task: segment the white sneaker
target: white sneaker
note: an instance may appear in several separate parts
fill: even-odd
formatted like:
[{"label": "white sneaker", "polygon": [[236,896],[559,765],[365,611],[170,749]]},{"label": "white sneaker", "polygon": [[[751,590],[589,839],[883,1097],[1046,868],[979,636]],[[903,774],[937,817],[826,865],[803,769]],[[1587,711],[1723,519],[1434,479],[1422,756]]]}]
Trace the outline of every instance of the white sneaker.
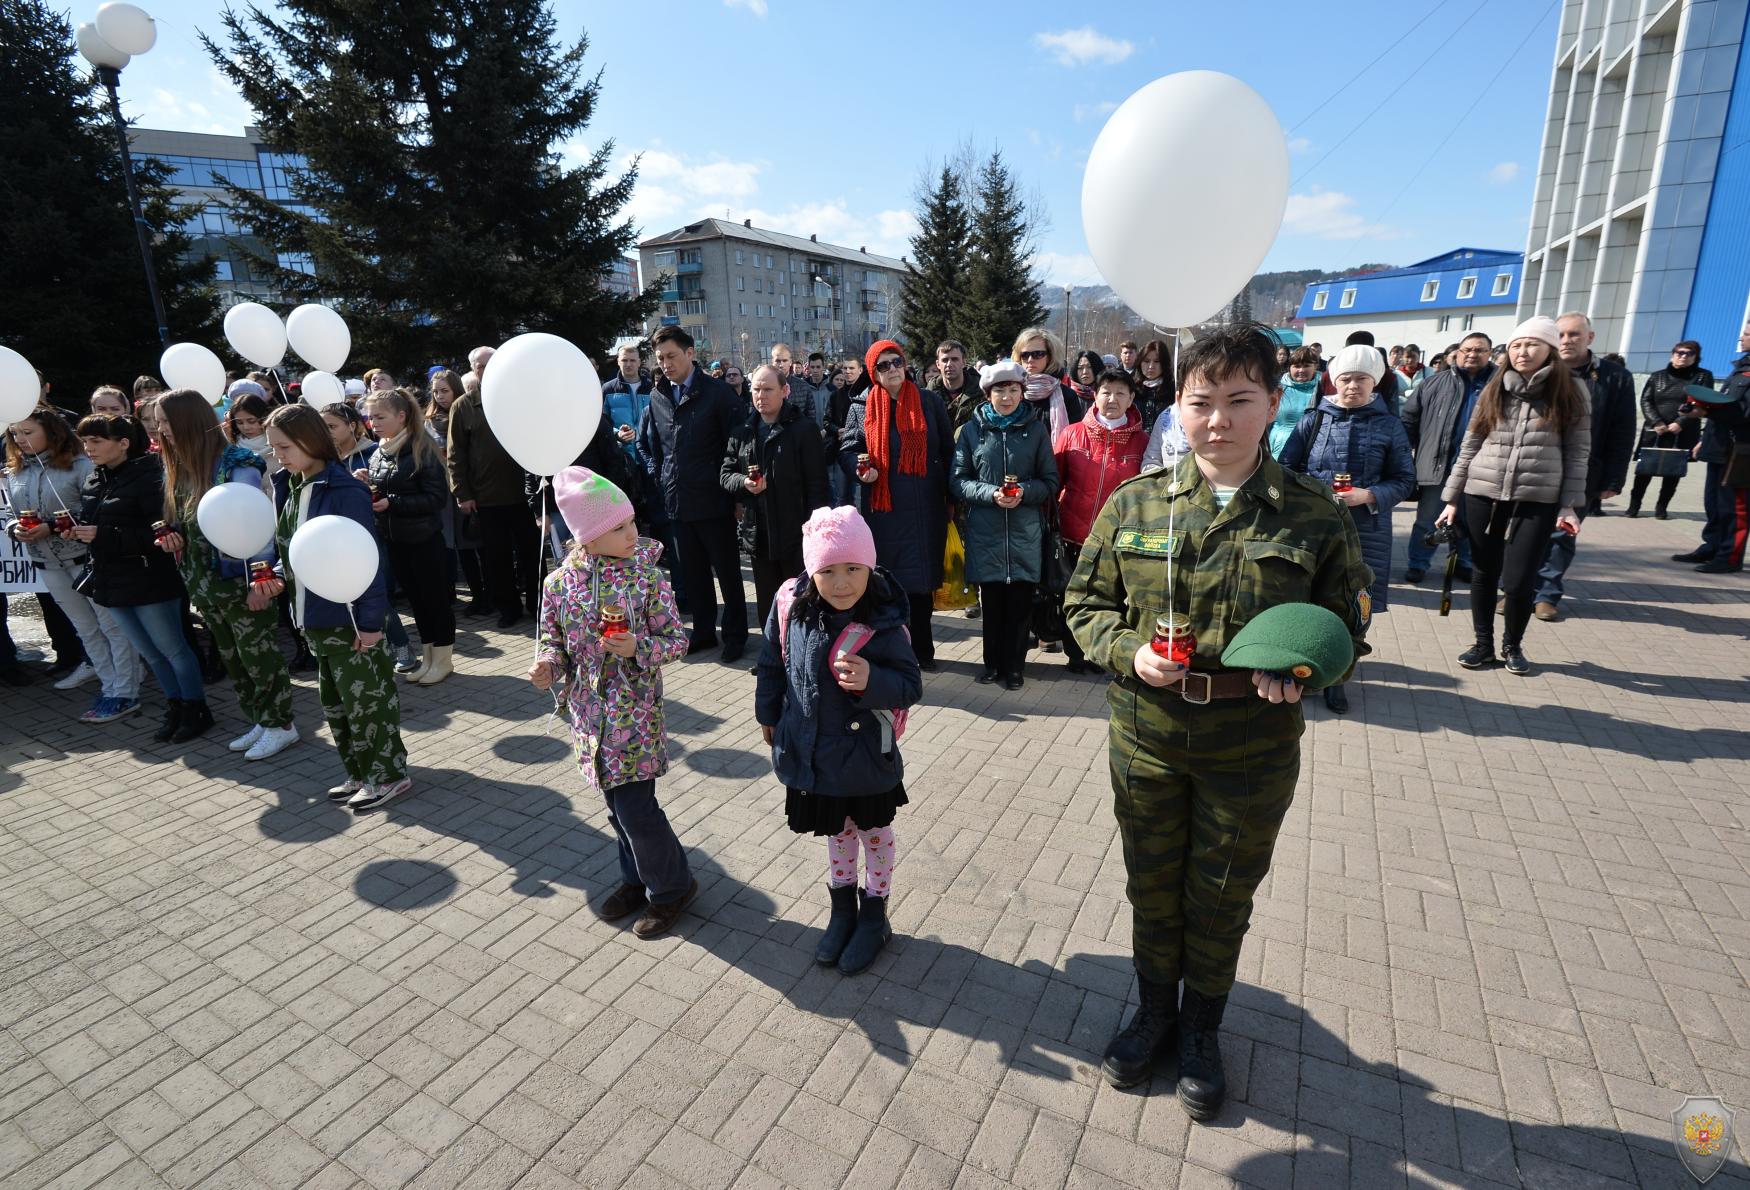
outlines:
[{"label": "white sneaker", "polygon": [[251,749],[268,729],[258,724],[253,726],[247,733],[231,741],[228,745],[228,749],[234,752],[247,751]]},{"label": "white sneaker", "polygon": [[299,740],[299,734],[295,724],[289,724],[283,729],[263,728],[262,733],[253,746],[247,750],[245,759],[252,761],[264,759],[272,756]]},{"label": "white sneaker", "polygon": [[71,690],[97,677],[96,672],[89,662],[81,661],[72,671],[53,683],[53,688],[59,690]]},{"label": "white sneaker", "polygon": [[367,784],[356,793],[348,802],[348,807],[357,814],[378,808],[411,791],[412,783],[410,777],[403,777],[398,781],[379,784]]}]

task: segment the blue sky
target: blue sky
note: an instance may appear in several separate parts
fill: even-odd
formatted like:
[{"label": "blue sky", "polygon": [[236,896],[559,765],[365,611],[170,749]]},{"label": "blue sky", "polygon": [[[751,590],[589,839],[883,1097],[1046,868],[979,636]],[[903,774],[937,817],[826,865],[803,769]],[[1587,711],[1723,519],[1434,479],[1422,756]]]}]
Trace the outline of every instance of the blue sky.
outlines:
[{"label": "blue sky", "polygon": [[[591,67],[606,67],[601,106],[576,153],[612,137],[622,158],[642,153],[642,176],[631,213],[648,236],[708,214],[890,253],[905,253],[920,175],[962,144],[1001,149],[1047,213],[1036,270],[1049,283],[1098,284],[1082,235],[1079,208],[1083,163],[1108,113],[1132,91],[1164,74],[1187,69],[1226,70],[1261,91],[1288,132],[1295,176],[1284,226],[1265,269],[1334,269],[1371,261],[1406,263],[1461,245],[1523,248],[1560,7],[1542,0],[1366,0],[1318,5],[1270,0],[1085,4],[889,2],[877,6],[785,0],[677,0],[666,6],[555,0],[561,33],[589,32]],[[145,126],[236,133],[248,111],[199,49],[195,29],[218,29],[218,0],[143,0],[161,26],[158,46],[123,73],[124,110]]]}]

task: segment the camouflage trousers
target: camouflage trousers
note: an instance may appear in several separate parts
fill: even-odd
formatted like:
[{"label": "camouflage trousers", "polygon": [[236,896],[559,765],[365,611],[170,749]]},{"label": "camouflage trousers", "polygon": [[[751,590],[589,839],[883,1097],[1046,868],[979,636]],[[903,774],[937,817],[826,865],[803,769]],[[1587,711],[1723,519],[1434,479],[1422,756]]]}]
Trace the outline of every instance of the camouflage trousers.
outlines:
[{"label": "camouflage trousers", "polygon": [[1194,706],[1172,692],[1141,692],[1133,679],[1110,686],[1109,764],[1133,918],[1134,962],[1139,975],[1155,983],[1184,985],[1208,996],[1224,995],[1232,988],[1257,889],[1268,873],[1279,829],[1291,802],[1298,777],[1303,720],[1299,708],[1248,697]]},{"label": "camouflage trousers", "polygon": [[284,728],[293,722],[292,685],[288,669],[277,642],[278,609],[272,604],[257,613],[247,607],[247,585],[241,578],[223,579],[205,567],[184,567],[184,578],[192,601],[212,636],[226,672],[236,690],[241,710],[249,722],[272,728]]},{"label": "camouflage trousers", "polygon": [[347,777],[369,784],[391,783],[407,775],[407,754],[399,732],[400,719],[392,656],[382,641],[362,653],[354,651],[355,632],[350,628],[308,629],[303,634],[318,664],[318,693]]}]

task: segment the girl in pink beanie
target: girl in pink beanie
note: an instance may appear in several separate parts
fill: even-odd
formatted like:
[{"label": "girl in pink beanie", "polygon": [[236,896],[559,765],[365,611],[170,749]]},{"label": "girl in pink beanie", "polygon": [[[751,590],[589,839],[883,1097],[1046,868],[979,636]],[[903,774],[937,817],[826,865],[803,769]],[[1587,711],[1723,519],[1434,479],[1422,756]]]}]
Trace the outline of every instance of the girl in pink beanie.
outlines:
[{"label": "girl in pink beanie", "polygon": [[[773,752],[774,769],[786,788],[786,812],[791,831],[827,838],[831,918],[816,952],[817,961],[851,975],[869,966],[892,935],[886,912],[896,854],[893,822],[897,808],[907,803],[898,741],[906,709],[921,697],[922,677],[907,630],[911,607],[905,590],[877,564],[872,530],[853,507],[817,509],[802,529],[806,574],[785,582],[773,603],[757,668],[756,717]],[[865,857],[863,887],[859,897],[858,847]]]},{"label": "girl in pink beanie", "polygon": [[587,786],[602,791],[619,845],[621,887],[593,907],[605,921],[644,911],[632,928],[640,939],[664,934],[698,892],[685,853],[655,796],[655,780],[668,769],[660,666],[685,656],[689,642],[670,586],[658,562],[663,546],[638,536],[630,500],[615,484],[577,465],[554,476],[555,500],[576,546],[543,583],[537,659],[527,675],[539,690],[564,683],[577,761]]}]

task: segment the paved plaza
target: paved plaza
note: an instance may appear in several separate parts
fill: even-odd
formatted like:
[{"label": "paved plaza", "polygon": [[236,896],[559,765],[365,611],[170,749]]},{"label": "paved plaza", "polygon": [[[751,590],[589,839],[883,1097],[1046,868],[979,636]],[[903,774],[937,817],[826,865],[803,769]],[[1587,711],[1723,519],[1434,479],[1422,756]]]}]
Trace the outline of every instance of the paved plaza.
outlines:
[{"label": "paved plaza", "polygon": [[[1394,587],[1346,719],[1311,706],[1301,783],[1253,921],[1223,1039],[1233,1098],[1211,1125],[1191,1126],[1165,1079],[1122,1093],[1097,1076],[1098,1056],[1134,997],[1128,909],[1105,764],[1103,684],[1041,656],[1018,694],[977,685],[977,623],[938,616],[943,661],[904,740],[912,805],[900,813],[893,943],[870,972],[848,980],[811,962],[826,910],[823,843],[790,835],[752,711],[753,677],[706,655],[666,671],[674,767],[658,788],[696,867],[703,893],[674,935],[646,944],[584,907],[617,880],[612,837],[600,799],[584,795],[550,700],[524,682],[532,639],[464,621],[454,680],[401,694],[417,796],[357,819],[322,796],[342,776],[308,679],[296,694],[304,744],[253,766],[224,748],[244,726],[228,684],[211,691],[221,727],[183,753],[152,743],[145,719],[95,729],[73,721],[92,692],[0,689],[0,1184],[9,1187],[851,1187],[915,1187],[1690,1186],[1672,1148],[1670,1114],[1687,1095],[1717,1095],[1738,1111],[1738,1145],[1750,1137],[1750,590],[1745,575],[1702,576],[1663,560],[1697,540],[1700,475],[1690,476],[1674,520],[1588,520],[1561,624],[1531,624],[1532,677],[1462,671],[1452,659],[1469,642],[1464,600],[1442,621],[1437,583]],[[1741,1150],[1708,1187],[1750,1188]],[[12,626],[27,650],[42,634],[16,601]]]}]

